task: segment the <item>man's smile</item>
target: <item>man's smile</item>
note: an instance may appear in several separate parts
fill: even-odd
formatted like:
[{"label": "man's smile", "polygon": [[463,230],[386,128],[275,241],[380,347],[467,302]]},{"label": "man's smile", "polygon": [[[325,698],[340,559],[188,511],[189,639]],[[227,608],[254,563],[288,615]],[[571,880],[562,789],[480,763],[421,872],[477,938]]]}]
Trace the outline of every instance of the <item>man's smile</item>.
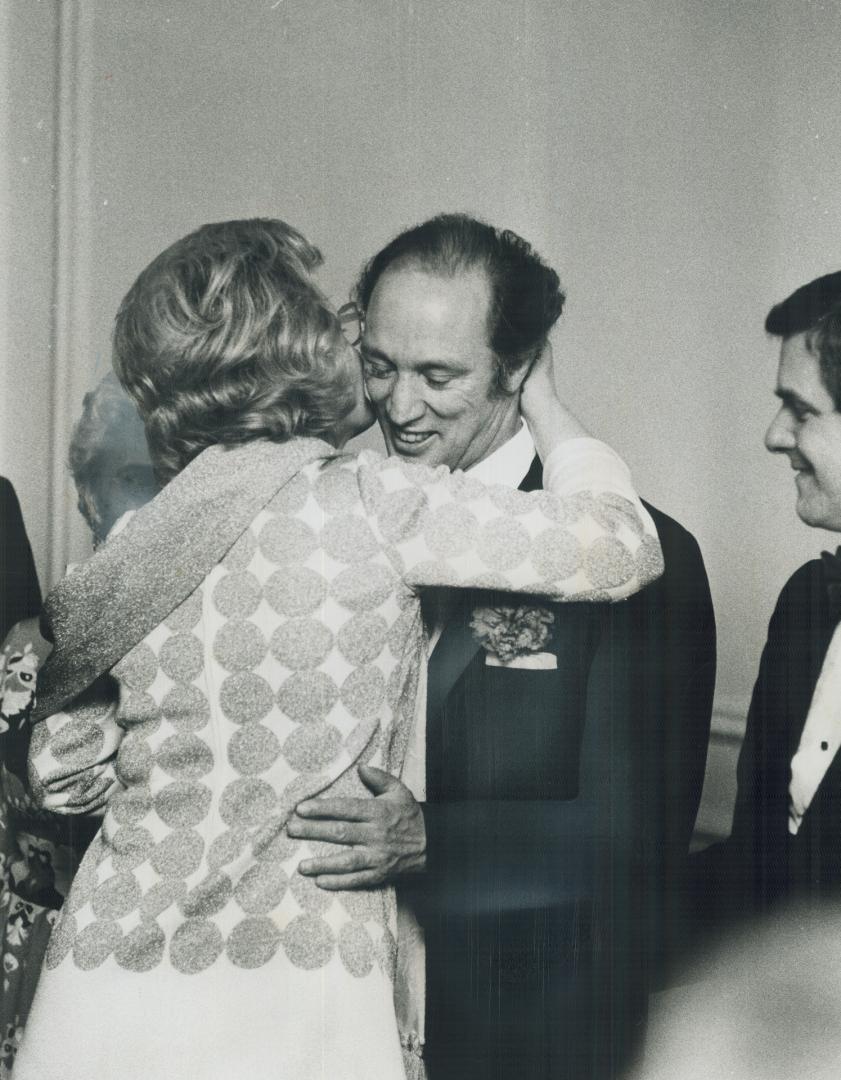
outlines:
[{"label": "man's smile", "polygon": [[435,433],[430,431],[420,431],[404,429],[389,422],[388,428],[396,449],[405,449],[415,452],[425,447],[433,437]]}]

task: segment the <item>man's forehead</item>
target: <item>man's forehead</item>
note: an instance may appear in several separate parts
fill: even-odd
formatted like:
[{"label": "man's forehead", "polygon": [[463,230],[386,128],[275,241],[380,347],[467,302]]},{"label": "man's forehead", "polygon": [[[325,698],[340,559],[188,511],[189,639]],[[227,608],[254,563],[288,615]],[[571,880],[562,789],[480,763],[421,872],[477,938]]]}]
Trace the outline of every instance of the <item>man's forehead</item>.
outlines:
[{"label": "man's forehead", "polygon": [[468,346],[471,352],[483,354],[487,351],[488,316],[491,296],[490,282],[481,268],[463,270],[453,274],[431,271],[412,264],[388,269],[379,280],[372,294],[366,318],[365,344],[377,348],[381,346],[411,345],[413,352],[443,359],[450,353],[461,357]]}]

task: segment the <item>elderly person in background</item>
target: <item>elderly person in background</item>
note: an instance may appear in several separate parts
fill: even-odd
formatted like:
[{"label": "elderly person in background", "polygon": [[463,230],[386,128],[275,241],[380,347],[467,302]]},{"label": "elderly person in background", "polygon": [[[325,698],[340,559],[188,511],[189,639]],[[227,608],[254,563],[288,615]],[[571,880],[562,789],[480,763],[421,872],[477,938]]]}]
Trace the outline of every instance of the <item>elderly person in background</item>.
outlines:
[{"label": "elderly person in background", "polygon": [[[827,552],[799,568],[783,588],[772,616],[749,711],[745,738],[738,763],[738,791],[731,838],[695,856],[691,882],[693,905],[700,923],[720,929],[729,921],[765,912],[786,900],[819,898],[837,891],[841,883],[841,709],[841,558]],[[841,270],[807,283],[770,311],[765,330],[782,340],[776,390],[781,405],[764,438],[769,451],[788,458],[794,473],[797,515],[810,527],[841,531]]]},{"label": "elderly person in background", "polygon": [[[0,1079],[9,1074],[33,997],[50,932],[81,855],[98,828],[99,821],[61,817],[35,807],[24,786],[29,730],[28,719],[36,687],[38,669],[51,650],[38,631],[39,592],[31,555],[10,484],[2,484],[4,538],[0,548],[4,579],[13,583],[3,596],[3,614],[14,626],[6,625],[0,655],[0,832],[4,889],[0,901],[0,921],[2,925],[2,991],[0,995]],[[69,461],[79,500],[79,508],[91,530],[95,545],[101,543],[118,517],[152,498],[157,488],[146,449],[142,423],[136,409],[110,372],[84,400],[83,411],[71,437]]]},{"label": "elderly person in background", "polygon": [[150,461],[143,425],[136,408],[120,385],[114,373],[109,371],[101,380],[95,390],[85,396],[82,415],[74,428],[69,454],[69,464],[78,493],[78,508],[91,530],[94,548],[98,548],[105,540],[113,526],[127,513],[138,508],[155,497],[159,487]]},{"label": "elderly person in background", "polygon": [[[394,1079],[405,1070],[392,997],[395,920],[393,888],[324,893],[298,872],[300,861],[332,847],[292,840],[286,827],[296,803],[326,795],[367,796],[387,788],[402,765],[425,644],[418,592],[433,584],[521,589],[569,602],[590,594],[595,574],[615,600],[631,594],[662,569],[652,523],[633,492],[625,466],[603,444],[581,439],[582,430],[561,405],[542,364],[523,387],[522,406],[546,463],[546,492],[526,494],[485,487],[464,476],[372,455],[351,457],[336,448],[371,422],[359,361],[310,276],[321,256],[300,234],[280,221],[252,220],[205,226],[163,252],[138,278],[118,310],[114,339],[114,368],[140,409],[162,492],[46,599],[45,616],[56,644],[41,684],[30,753],[30,773],[45,806],[68,815],[106,809],[102,829],[87,852],[53,935],[17,1067],[19,1080],[200,1077]],[[423,860],[423,818],[411,802],[395,815],[403,844],[397,868],[410,873]]]}]

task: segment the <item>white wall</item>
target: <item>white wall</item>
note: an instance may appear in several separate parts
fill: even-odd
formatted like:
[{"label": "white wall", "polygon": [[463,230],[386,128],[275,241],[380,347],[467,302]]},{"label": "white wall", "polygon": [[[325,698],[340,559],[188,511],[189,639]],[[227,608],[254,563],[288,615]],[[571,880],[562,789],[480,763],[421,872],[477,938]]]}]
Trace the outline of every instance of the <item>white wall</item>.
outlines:
[{"label": "white wall", "polygon": [[[642,493],[695,531],[706,555],[720,627],[719,707],[736,718],[744,711],[774,598],[793,568],[828,542],[795,521],[791,475],[764,452],[760,439],[773,410],[774,346],[761,331],[767,307],[806,280],[841,265],[838,183],[841,149],[836,44],[841,38],[841,7],[804,0],[630,0],[513,0],[509,3],[472,0],[146,0],[6,0],[7,93],[0,114],[11,139],[3,211],[6,322],[3,331],[6,398],[2,414],[2,465],[19,487],[44,577],[54,578],[67,554],[79,553],[81,531],[51,535],[66,426],[49,448],[50,302],[58,303],[59,415],[73,417],[85,383],[107,364],[111,315],[137,271],[169,241],[206,220],[260,214],[284,216],[324,248],[327,290],[341,299],[363,259],[398,229],[441,209],[466,209],[524,233],[560,271],[570,298],[556,341],[560,385],[580,415],[628,456]],[[51,219],[50,184],[59,178],[59,213]],[[56,93],[63,87],[64,110],[55,129]]]}]

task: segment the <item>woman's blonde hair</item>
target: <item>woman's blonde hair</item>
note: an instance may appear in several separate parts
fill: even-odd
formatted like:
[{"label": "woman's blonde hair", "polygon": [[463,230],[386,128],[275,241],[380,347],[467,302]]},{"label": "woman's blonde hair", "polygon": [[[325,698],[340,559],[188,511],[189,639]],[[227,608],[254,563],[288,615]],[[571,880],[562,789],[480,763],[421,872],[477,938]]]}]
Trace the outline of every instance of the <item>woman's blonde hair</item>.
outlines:
[{"label": "woman's blonde hair", "polygon": [[160,481],[168,481],[207,446],[217,443],[242,443],[262,436],[280,442],[296,434],[325,435],[350,413],[355,402],[354,355],[345,343],[337,321],[310,275],[322,263],[322,255],[299,232],[277,219],[250,219],[205,225],[165,250],[140,274],[121,304],[116,317],[113,341],[113,368],[144,419],[149,449]]}]

